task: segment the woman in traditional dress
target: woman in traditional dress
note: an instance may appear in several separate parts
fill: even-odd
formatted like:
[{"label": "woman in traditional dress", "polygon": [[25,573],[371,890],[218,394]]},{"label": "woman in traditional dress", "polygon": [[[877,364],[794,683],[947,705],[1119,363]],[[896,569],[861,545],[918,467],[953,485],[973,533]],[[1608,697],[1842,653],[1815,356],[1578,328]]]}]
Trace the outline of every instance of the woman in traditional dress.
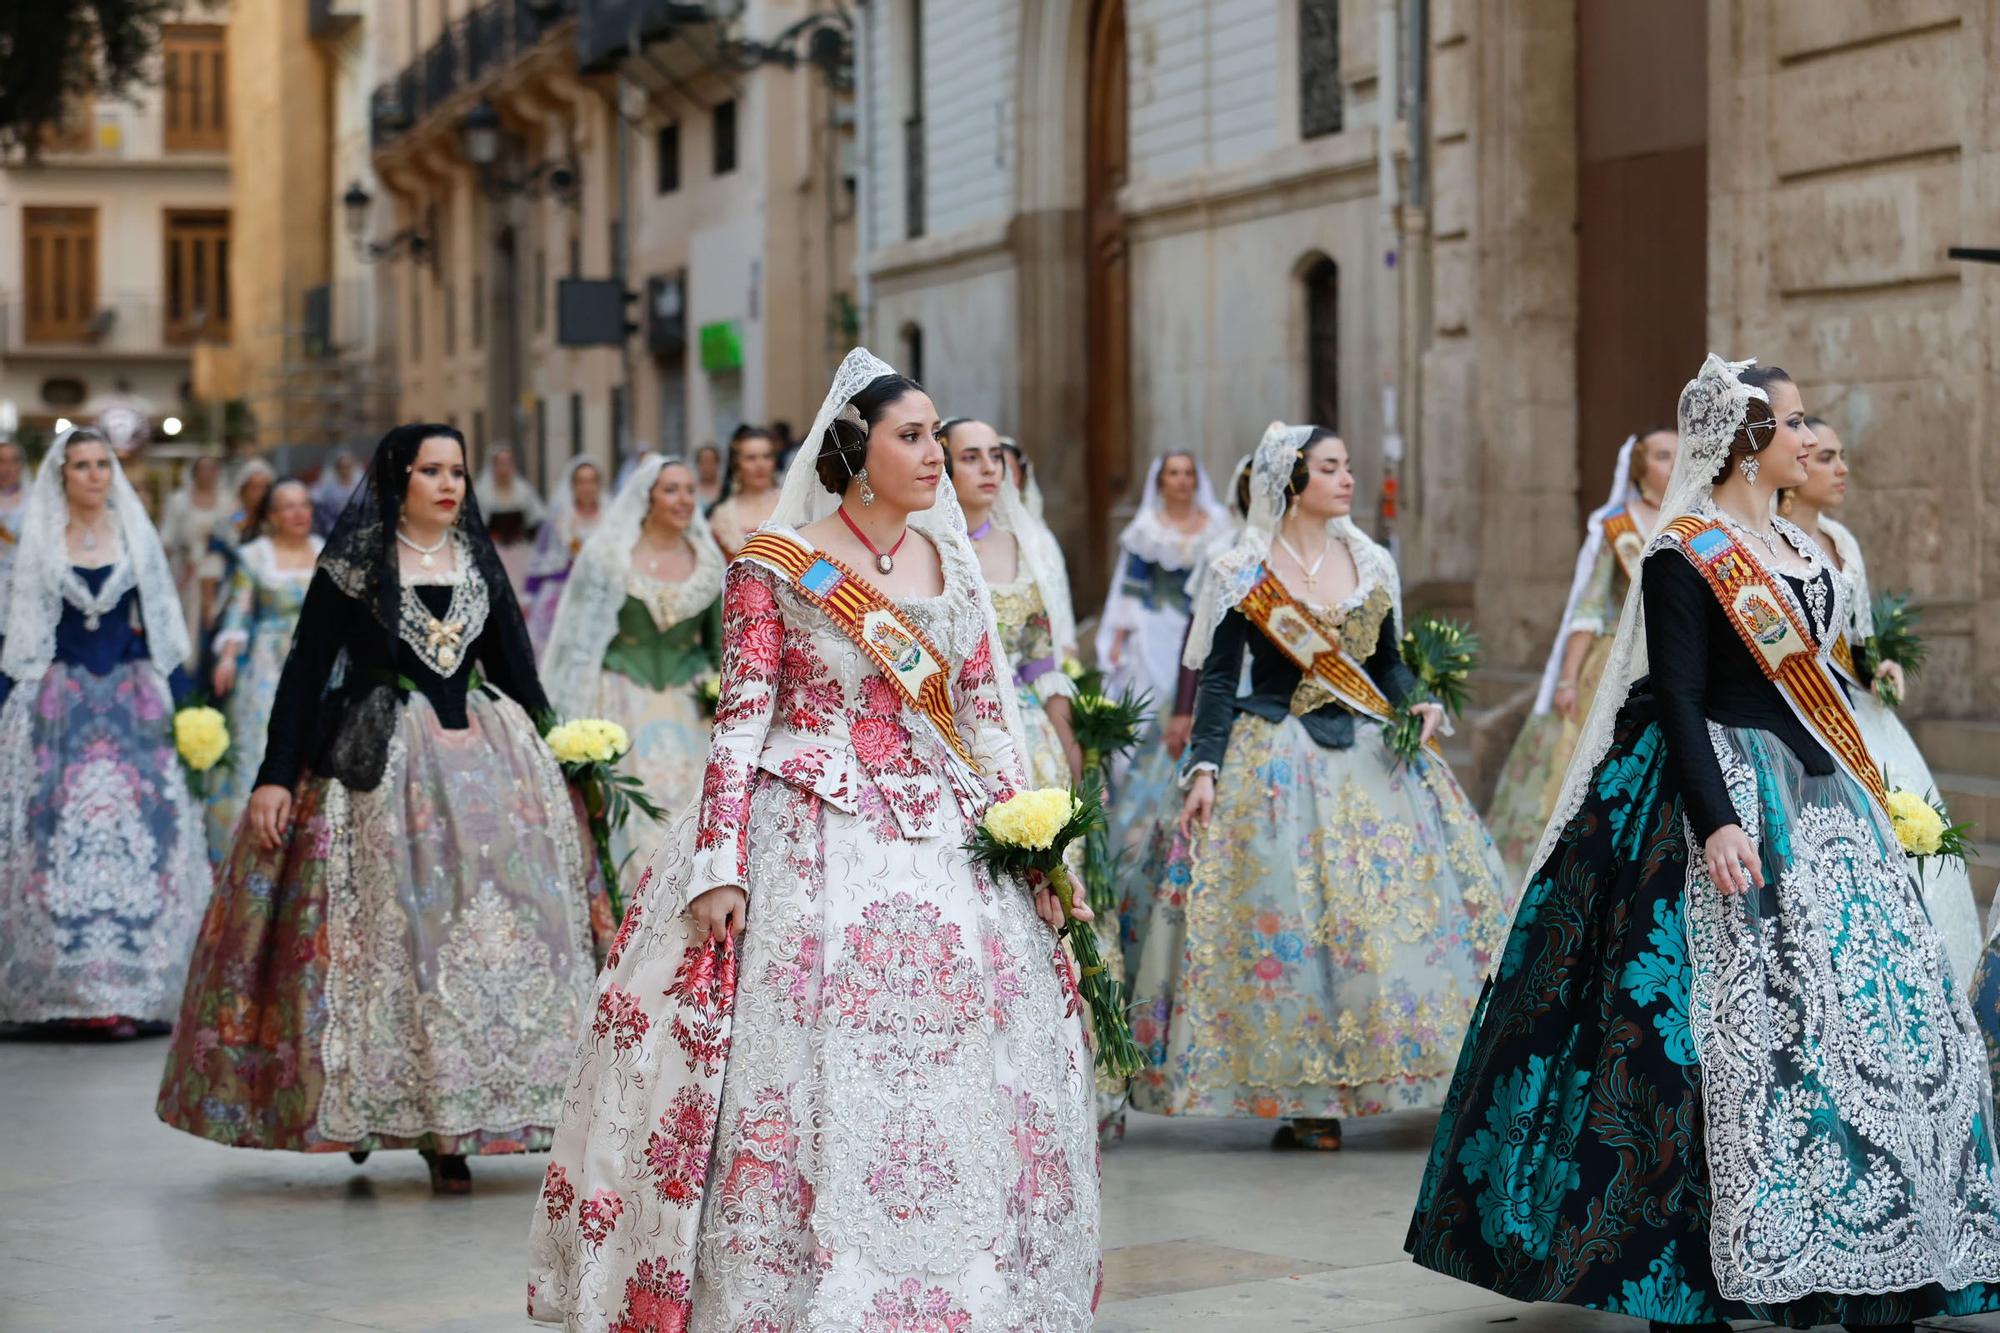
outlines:
[{"label": "woman in traditional dress", "polygon": [[361,465],[351,453],[341,451],[334,454],[324,465],[320,476],[312,488],[315,533],[323,537],[329,534],[362,480]]},{"label": "woman in traditional dress", "polygon": [[537,491],[520,474],[518,461],[511,445],[503,443],[493,446],[473,488],[484,500],[488,533],[518,597],[524,589],[536,537],[546,517],[546,506]]},{"label": "woman in traditional dress", "polygon": [[547,519],[538,535],[525,582],[525,612],[532,645],[539,656],[545,649],[573,564],[600,517],[604,470],[592,459],[585,456],[571,460],[548,506]]},{"label": "woman in traditional dress", "polygon": [[1117,572],[1100,619],[1095,643],[1098,666],[1105,672],[1107,690],[1144,692],[1159,706],[1169,706],[1177,687],[1190,611],[1188,584],[1196,564],[1220,554],[1234,539],[1234,528],[1197,459],[1189,452],[1174,452],[1155,458],[1149,469],[1140,508],[1119,536]]},{"label": "woman in traditional dress", "polygon": [[770,432],[759,427],[741,426],[730,442],[728,465],[721,498],[708,514],[710,528],[726,559],[732,559],[748,537],[772,515],[779,495],[776,485],[776,443]]},{"label": "woman in traditional dress", "polygon": [[694,464],[697,480],[696,494],[698,503],[705,514],[723,497],[724,481],[721,450],[713,442],[703,444],[695,451]]},{"label": "woman in traditional dress", "polygon": [[1673,469],[1677,436],[1670,428],[1655,428],[1627,439],[1619,453],[1609,500],[1589,516],[1585,541],[1577,558],[1570,596],[1531,710],[1502,769],[1487,820],[1514,884],[1521,883],[1555,802],[1610,651],[1618,617],[1637,572],[1640,557],[1659,520],[1658,505]]},{"label": "woman in traditional dress", "polygon": [[[1185,660],[1202,668],[1181,825],[1190,834],[1183,865],[1170,865],[1143,948],[1134,1001],[1134,1034],[1152,1062],[1134,1083],[1133,1106],[1163,1114],[1285,1119],[1278,1145],[1330,1150],[1341,1146],[1340,1118],[1439,1104],[1486,968],[1506,931],[1509,897],[1498,851],[1430,739],[1445,720],[1437,703],[1414,703],[1428,751],[1407,763],[1389,750],[1386,730],[1415,684],[1399,653],[1400,587],[1393,559],[1349,518],[1354,483],[1345,442],[1319,427],[1272,425],[1254,455],[1247,529],[1204,578]],[[1250,658],[1250,690],[1238,697],[1245,654]]]},{"label": "woman in traditional dress", "polygon": [[30,490],[26,482],[26,455],[21,446],[13,440],[0,440],[0,647],[4,646],[8,591],[11,567],[19,551],[19,542]]},{"label": "woman in traditional dress", "polygon": [[174,702],[188,693],[186,626],[165,551],[108,444],[94,429],[64,431],[41,462],[23,519],[0,658],[0,1023],[60,1021],[124,1036],[171,1019],[210,880],[199,806],[190,796],[171,727]]},{"label": "woman in traditional dress", "polygon": [[170,494],[162,510],[159,535],[173,571],[191,642],[197,644],[210,628],[214,612],[212,591],[209,604],[205,604],[202,573],[212,534],[231,512],[231,504],[223,489],[221,460],[209,454],[191,460],[183,485]]},{"label": "woman in traditional dress", "polygon": [[594,961],[582,831],[560,769],[530,720],[548,709],[529,655],[524,623],[465,477],[463,438],[449,426],[416,424],[391,429],[320,557],[280,681],[255,786],[203,925],[157,1107],[167,1124],[227,1145],[303,1151],[421,1149],[438,1193],[470,1190],[465,1154],[538,1150],[550,1142],[576,1034],[587,1020]]},{"label": "woman in traditional dress", "polygon": [[1156,725],[1120,778],[1109,811],[1108,841],[1118,858],[1117,894],[1119,906],[1121,951],[1127,970],[1127,990],[1136,983],[1136,972],[1152,920],[1156,896],[1169,866],[1177,860],[1184,871],[1188,862],[1184,850],[1175,847],[1185,795],[1178,784],[1180,763],[1191,736],[1201,673],[1184,662],[1193,605],[1213,560],[1233,545],[1238,526],[1246,519],[1249,507],[1249,472],[1252,455],[1241,456],[1230,477],[1228,508],[1223,511],[1225,538],[1200,556],[1186,578],[1187,608],[1175,647],[1172,694],[1156,697]]},{"label": "woman in traditional dress", "polygon": [[270,488],[257,524],[263,534],[241,547],[214,641],[210,683],[215,699],[223,700],[232,742],[230,762],[207,777],[206,824],[210,856],[218,863],[228,855],[241,812],[262,762],[267,726],[281,676],[322,542],[312,531],[314,509],[305,483],[288,477]]},{"label": "woman in traditional dress", "polygon": [[1881,780],[1830,667],[1830,648],[1849,622],[1848,588],[1810,536],[1772,513],[1775,491],[1804,483],[1813,439],[1797,389],[1783,371],[1710,359],[1680,397],[1680,455],[1589,719],[1441,1117],[1407,1244],[1417,1263],[1518,1299],[1576,1304],[1651,1320],[1655,1330],[1726,1330],[1728,1319],[1909,1329],[1914,1318],[2000,1308],[2000,1214],[1987,1069],[1976,1029],[1883,805]]},{"label": "woman in traditional dress", "polygon": [[[576,560],[544,659],[550,701],[565,718],[600,717],[624,726],[633,746],[619,767],[639,779],[662,812],[677,812],[698,793],[708,752],[709,726],[696,691],[697,682],[720,669],[723,562],[695,503],[693,474],[681,460],[654,456],[639,465]],[[624,828],[613,833],[613,849],[627,899],[663,830],[635,811]]]},{"label": "woman in traditional dress", "polygon": [[859,348],[844,360],[768,523],[728,570],[722,691],[702,797],[676,821],[628,912],[606,973],[531,1227],[530,1314],[571,1328],[1032,1330],[1059,1333],[1088,1328],[1098,1268],[1099,1208],[1086,1052],[1051,895],[983,871],[963,847],[990,802],[1012,795],[1023,780],[993,613],[936,438],[936,411],[923,391]]},{"label": "woman in traditional dress", "polygon": [[[1873,633],[1872,591],[1859,543],[1850,530],[1829,515],[1844,506],[1850,484],[1844,442],[1823,418],[1809,417],[1806,423],[1817,440],[1808,457],[1806,482],[1781,493],[1779,513],[1814,539],[1848,585],[1850,616],[1845,634],[1832,648],[1831,663],[1844,682],[1857,723],[1890,788],[1905,788],[1928,798],[1938,787],[1918,747],[1894,710],[1875,690],[1881,682],[1900,700],[1908,688],[1902,666],[1884,662],[1871,677],[1861,676],[1855,653]],[[1971,988],[1983,933],[1968,872],[1962,860],[1929,866],[1922,878],[1924,899],[1961,990]]]}]

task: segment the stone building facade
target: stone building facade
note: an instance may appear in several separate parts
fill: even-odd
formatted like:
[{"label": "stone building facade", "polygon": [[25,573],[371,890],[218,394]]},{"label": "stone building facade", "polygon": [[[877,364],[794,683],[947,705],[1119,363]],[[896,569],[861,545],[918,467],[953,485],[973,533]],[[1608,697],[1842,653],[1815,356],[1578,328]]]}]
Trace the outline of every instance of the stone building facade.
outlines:
[{"label": "stone building facade", "polygon": [[872,0],[860,11],[863,324],[873,344],[923,377],[945,411],[986,415],[1018,434],[1050,479],[1050,513],[1077,560],[1086,604],[1101,585],[1111,533],[1154,452],[1193,447],[1219,473],[1275,418],[1320,420],[1346,435],[1358,463],[1363,521],[1396,539],[1413,600],[1470,615],[1487,641],[1490,702],[1515,701],[1553,634],[1585,510],[1603,498],[1617,445],[1629,431],[1672,418],[1675,394],[1708,348],[1785,365],[1858,458],[1848,519],[1865,544],[1876,584],[1916,591],[1934,654],[1910,708],[1938,718],[2000,718],[2000,452],[1992,442],[2000,269],[1946,259],[1949,244],[2000,244],[2000,85],[1993,74],[2000,10],[1976,0],[1202,0]]}]

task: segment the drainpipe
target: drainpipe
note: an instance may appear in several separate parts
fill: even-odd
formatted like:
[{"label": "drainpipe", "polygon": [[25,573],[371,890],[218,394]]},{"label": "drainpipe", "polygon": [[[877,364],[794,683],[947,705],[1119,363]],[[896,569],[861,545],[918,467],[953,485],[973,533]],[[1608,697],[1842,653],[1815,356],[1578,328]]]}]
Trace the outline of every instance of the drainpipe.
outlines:
[{"label": "drainpipe", "polygon": [[860,336],[864,343],[872,338],[873,286],[869,259],[875,240],[873,184],[876,178],[875,121],[872,105],[871,53],[876,9],[866,0],[857,0],[854,53],[856,126],[860,159],[857,175],[856,222],[856,300]]},{"label": "drainpipe", "polygon": [[1421,411],[1423,385],[1422,358],[1430,340],[1432,257],[1430,230],[1429,124],[1428,107],[1429,0],[1402,0],[1405,68],[1403,112],[1407,143],[1404,201],[1399,211],[1398,239],[1402,325],[1401,367],[1408,421],[1399,503],[1407,509],[1421,489],[1424,446]]},{"label": "drainpipe", "polygon": [[1401,99],[1401,56],[1399,40],[1402,0],[1379,0],[1376,9],[1377,55],[1377,189],[1382,208],[1383,266],[1378,307],[1385,315],[1378,326],[1386,354],[1382,359],[1381,415],[1382,483],[1378,527],[1393,553],[1399,553],[1399,510],[1404,443],[1399,424],[1403,352],[1403,332],[1408,321],[1402,304],[1407,292],[1402,273],[1401,194],[1393,132],[1404,110]]}]

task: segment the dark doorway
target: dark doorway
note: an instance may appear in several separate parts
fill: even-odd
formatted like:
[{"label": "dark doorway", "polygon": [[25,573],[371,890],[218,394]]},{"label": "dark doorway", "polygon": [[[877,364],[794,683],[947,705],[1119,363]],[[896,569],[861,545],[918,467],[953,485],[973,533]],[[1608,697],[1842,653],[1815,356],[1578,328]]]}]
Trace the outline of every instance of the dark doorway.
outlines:
[{"label": "dark doorway", "polygon": [[1091,602],[1102,590],[1108,578],[1109,550],[1094,537],[1107,529],[1112,508],[1125,493],[1131,474],[1129,263],[1125,222],[1117,199],[1128,169],[1126,29],[1123,0],[1095,0],[1091,10],[1088,61],[1085,202],[1087,282],[1086,316],[1088,368],[1087,455],[1086,475],[1089,529],[1094,539],[1085,544],[1081,602]]},{"label": "dark doorway", "polygon": [[1580,0],[1578,8],[1579,272],[1578,386],[1579,516],[1602,502],[1608,491],[1618,447],[1627,434],[1655,423],[1672,424],[1679,389],[1697,371],[1706,346],[1707,125],[1706,0],[1660,0],[1642,5],[1623,0]]},{"label": "dark doorway", "polygon": [[1340,431],[1339,392],[1339,275],[1337,263],[1323,255],[1308,262],[1303,277],[1305,287],[1308,397],[1305,421],[1335,432]]}]

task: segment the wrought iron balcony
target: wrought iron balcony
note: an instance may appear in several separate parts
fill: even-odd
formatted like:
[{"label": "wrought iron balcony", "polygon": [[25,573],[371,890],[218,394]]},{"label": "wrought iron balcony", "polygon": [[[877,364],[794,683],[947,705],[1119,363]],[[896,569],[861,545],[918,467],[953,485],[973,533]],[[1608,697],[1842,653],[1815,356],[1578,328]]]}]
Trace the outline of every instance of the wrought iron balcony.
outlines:
[{"label": "wrought iron balcony", "polygon": [[378,150],[412,129],[462,89],[477,85],[505,70],[535,48],[544,38],[578,13],[578,0],[490,0],[448,25],[422,54],[391,79],[375,88],[371,100],[372,140]]},{"label": "wrought iron balcony", "polygon": [[613,67],[629,50],[651,41],[669,39],[677,29],[714,22],[722,8],[711,0],[579,0],[577,42],[580,66],[590,73]]}]

